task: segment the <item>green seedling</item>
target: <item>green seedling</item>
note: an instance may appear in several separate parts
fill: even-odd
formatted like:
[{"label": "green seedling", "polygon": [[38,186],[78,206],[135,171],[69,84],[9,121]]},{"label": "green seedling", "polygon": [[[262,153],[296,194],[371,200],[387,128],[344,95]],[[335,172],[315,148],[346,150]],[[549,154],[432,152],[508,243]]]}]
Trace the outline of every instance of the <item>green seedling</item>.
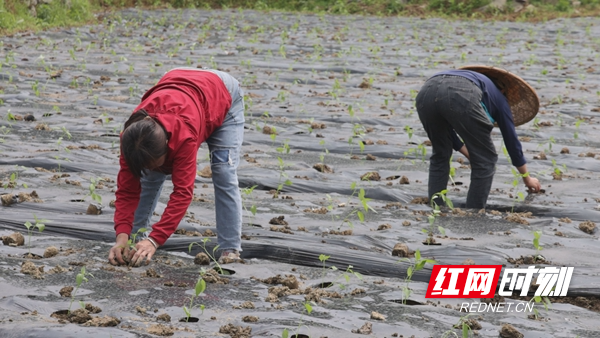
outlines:
[{"label": "green seedling", "polygon": [[[309,301],[305,301],[303,304],[307,314],[310,315],[312,311],[312,307]],[[300,318],[298,326],[296,329],[296,333],[291,337],[299,337],[298,333],[300,329],[302,326],[302,322],[304,314],[305,313],[303,313]],[[289,329],[285,328],[282,333],[282,338],[288,338],[289,336]]]},{"label": "green seedling", "polygon": [[69,315],[70,314],[72,305],[75,299],[78,290],[83,282],[88,282],[88,280],[87,276],[89,276],[93,277],[94,276],[90,273],[86,272],[85,266],[82,266],[81,270],[79,271],[81,272],[76,275],[76,287],[72,293],[71,300],[68,310]]},{"label": "green seedling", "polygon": [[144,234],[147,230],[147,228],[140,228],[136,233],[132,233],[130,236],[130,238],[127,243],[128,246],[130,250],[136,250],[136,241],[137,237]]},{"label": "green seedling", "polygon": [[33,213],[34,221],[33,225],[30,221],[26,221],[24,224],[27,230],[28,234],[28,247],[29,249],[28,256],[31,256],[31,237],[33,232],[36,227],[40,233],[44,231],[45,227],[45,222],[49,221],[45,219],[38,219],[36,215],[34,214]]},{"label": "green seedling", "polygon": [[[428,238],[427,238],[425,243],[430,244],[435,243],[435,240],[433,239],[434,231],[434,224],[436,220],[441,214],[441,208],[436,201],[442,200],[443,205],[445,205],[451,209],[453,209],[453,204],[451,200],[446,196],[448,190],[441,190],[443,191],[434,194],[431,198],[430,204],[432,208],[432,212],[428,215],[429,229],[422,229],[422,232],[428,234]],[[445,237],[445,230],[442,226],[438,226],[438,231]]]},{"label": "green seedling", "polygon": [[101,181],[101,179],[90,178],[89,191],[88,197],[89,195],[92,199],[93,200],[99,203],[103,202],[102,201],[102,197],[96,193],[96,187],[97,183]]},{"label": "green seedling", "polygon": [[[204,279],[203,280],[203,275],[202,272],[198,279],[194,289],[194,293],[190,298],[189,307],[184,305],[183,310],[186,316],[186,322],[189,322],[189,320],[191,316],[191,310],[195,307],[194,302],[194,300],[204,292],[206,288],[206,283]],[[196,306],[202,310],[202,314],[205,308],[205,307],[203,304]]]},{"label": "green seedling", "polygon": [[352,209],[344,218],[340,226],[340,229],[346,222],[350,228],[353,229],[353,224],[351,220],[350,220],[352,215],[355,213],[361,223],[365,221],[365,214],[371,211],[377,214],[376,210],[371,207],[371,206],[367,203],[373,199],[365,197],[366,193],[363,188],[357,189],[357,182],[352,182],[350,187],[353,192],[350,196],[349,199],[353,197],[357,194],[357,196],[364,211],[364,212],[359,209]]},{"label": "green seedling", "polygon": [[[275,194],[274,193],[273,198],[278,198],[280,193],[285,185],[290,186],[294,183],[288,178],[288,174],[285,171],[286,163],[280,158],[282,157],[278,157],[278,165],[280,173],[279,175],[278,184]],[[285,179],[285,181],[282,180]]]},{"label": "green seedling", "polygon": [[[520,179],[524,178],[525,177],[529,177],[529,172],[528,172],[524,174],[520,174],[516,169],[512,168],[511,169],[514,178],[512,184],[512,185],[514,189],[518,189]],[[511,213],[514,212],[514,207],[516,202],[521,202],[525,200],[525,196],[523,192],[519,191],[516,194],[515,200],[514,198],[513,203],[511,210]]]},{"label": "green seedling", "polygon": [[542,233],[543,232],[539,230],[532,233],[534,237],[532,241],[533,245],[536,250],[536,255],[534,259],[534,261],[539,259],[543,261],[543,257],[540,255],[540,251],[544,248],[540,245],[540,240]]},{"label": "green seedling", "polygon": [[325,273],[326,269],[326,261],[331,257],[328,255],[320,254],[319,257],[320,262],[321,260],[322,265],[322,269],[321,284],[323,287]]},{"label": "green seedling", "polygon": [[[248,213],[248,209],[246,204],[246,200],[250,198],[254,190],[257,186],[258,185],[254,185],[254,186],[247,188],[242,189],[242,201],[244,209]],[[250,211],[253,217],[256,215],[257,211],[257,207],[254,203],[250,208]],[[252,223],[252,219],[251,218],[250,223]]]},{"label": "green seedling", "polygon": [[[458,338],[460,337],[464,338],[468,338],[469,334],[472,330],[469,324],[468,317],[473,314],[468,314],[466,315],[461,317],[458,322],[458,323],[452,326],[454,327],[450,329],[445,332],[442,336],[442,338],[454,337]],[[460,336],[452,329],[461,329],[461,334]]]},{"label": "green seedling", "polygon": [[201,241],[202,244],[195,242],[190,243],[189,248],[188,246],[188,251],[190,254],[193,246],[193,245],[197,245],[201,247],[205,253],[209,256],[210,260],[214,262],[216,266],[217,270],[218,273],[223,275],[227,273],[226,272],[221,266],[218,261],[216,257],[216,252],[220,246],[216,245],[212,250],[212,252],[208,250],[207,246],[206,248],[206,243],[210,242],[210,238],[203,238]]},{"label": "green seedling", "polygon": [[[536,304],[542,304],[544,307],[546,311],[548,311],[552,304],[549,298],[545,296],[534,296],[529,300],[528,304],[530,304],[533,302]],[[535,319],[539,319],[539,312],[535,307],[532,307]]]},{"label": "green seedling", "polygon": [[[3,188],[6,189],[13,189],[17,187],[19,185],[18,180],[18,173],[16,172],[14,172],[9,176],[9,180],[3,184]],[[21,184],[24,188],[28,188],[28,185],[25,183],[21,183]]]},{"label": "green seedling", "polygon": [[584,122],[584,120],[578,118],[575,123],[576,132],[575,130],[574,135],[574,139],[578,139],[579,135],[579,128],[582,122]]},{"label": "green seedling", "polygon": [[[332,283],[333,284],[337,284],[340,289],[345,289],[347,286],[337,281],[342,277],[344,277],[346,284],[349,283],[351,276],[355,276],[356,277],[360,280],[362,280],[362,274],[353,270],[353,266],[349,265],[346,270],[336,277]],[[338,270],[335,266],[331,266],[330,269],[334,271]]]},{"label": "green seedling", "polygon": [[[415,272],[423,269],[427,263],[432,264],[436,264],[436,261],[434,260],[423,258],[421,256],[420,250],[416,249],[414,256],[414,260],[413,264],[408,267],[406,273],[405,284],[402,289],[403,289],[403,294],[402,303],[405,304],[413,291],[409,288],[409,285]],[[407,258],[404,258],[397,262],[406,261],[411,262],[411,260]]]}]

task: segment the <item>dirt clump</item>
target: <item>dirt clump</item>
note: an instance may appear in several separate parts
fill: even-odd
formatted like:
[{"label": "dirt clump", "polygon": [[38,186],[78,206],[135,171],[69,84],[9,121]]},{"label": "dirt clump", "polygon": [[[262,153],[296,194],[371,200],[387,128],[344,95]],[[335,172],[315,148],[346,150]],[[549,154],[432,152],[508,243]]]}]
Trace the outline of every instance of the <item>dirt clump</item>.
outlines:
[{"label": "dirt clump", "polygon": [[149,268],[144,274],[144,276],[152,278],[161,278],[162,276],[156,272],[157,271],[153,268]]},{"label": "dirt clump", "polygon": [[381,178],[378,172],[367,172],[360,177],[361,181],[380,181],[381,179]]},{"label": "dirt clump", "polygon": [[375,311],[372,311],[370,317],[372,319],[381,321],[385,321],[385,316]]},{"label": "dirt clump", "polygon": [[402,176],[399,181],[399,184],[410,184],[410,182],[408,178],[409,177],[403,176]]},{"label": "dirt clump", "polygon": [[202,234],[205,237],[216,237],[216,234],[210,229],[205,230]]},{"label": "dirt clump", "polygon": [[367,154],[365,158],[367,160],[372,161],[376,161],[377,158],[373,155],[369,154]]},{"label": "dirt clump", "polygon": [[318,163],[314,165],[313,168],[314,169],[322,173],[334,173],[334,170],[328,165],[320,163]]},{"label": "dirt clump", "polygon": [[272,218],[269,222],[269,224],[278,225],[288,225],[288,222],[284,220],[285,216],[282,215],[277,217]]},{"label": "dirt clump", "polygon": [[41,279],[45,278],[41,275],[44,273],[44,265],[37,267],[32,262],[28,261],[22,263],[21,272],[21,273],[26,274],[32,275],[35,279]]},{"label": "dirt clump", "polygon": [[507,258],[507,261],[512,264],[519,265],[523,265],[544,264],[551,264],[551,262],[547,261],[541,256],[525,255],[527,256],[522,256],[516,259],[512,258]]},{"label": "dirt clump", "polygon": [[366,293],[366,290],[362,288],[356,288],[358,289],[354,289],[350,294],[354,296],[357,295]]},{"label": "dirt clump", "polygon": [[15,203],[17,203],[18,199],[18,195],[10,194],[4,194],[0,196],[0,198],[1,204],[4,206],[9,206]]},{"label": "dirt clump", "polygon": [[275,226],[271,226],[269,231],[278,232],[289,234],[294,234],[289,225],[286,225],[281,227]]},{"label": "dirt clump", "polygon": [[69,271],[69,269],[64,268],[59,265],[57,265],[57,266],[51,269],[46,273],[50,274],[63,273]]},{"label": "dirt clump", "polygon": [[71,294],[74,288],[71,286],[66,286],[62,288],[61,288],[59,292],[59,294],[63,297],[70,298],[71,296]]},{"label": "dirt clump", "polygon": [[39,197],[36,191],[35,190],[30,193],[19,192],[18,197],[18,203],[27,202],[41,203],[43,202]]},{"label": "dirt clump", "polygon": [[460,323],[454,325],[453,327],[459,329],[463,328],[462,327],[462,324],[465,323],[468,325],[471,330],[471,331],[476,330],[481,330],[482,328],[481,324],[474,318],[464,318],[466,319],[461,319]]},{"label": "dirt clump", "polygon": [[96,314],[102,312],[102,309],[99,307],[93,305],[89,303],[87,303],[86,305],[85,303],[85,308],[89,313]]},{"label": "dirt clump", "polygon": [[209,265],[210,263],[210,257],[205,253],[203,252],[201,252],[197,254],[194,259],[194,264],[199,265]]},{"label": "dirt clump", "polygon": [[409,249],[407,245],[403,243],[396,243],[392,251],[392,256],[405,257],[409,257],[410,254]]},{"label": "dirt clump", "polygon": [[511,222],[525,225],[529,225],[530,223],[524,218],[529,218],[533,217],[531,212],[526,212],[524,213],[509,213],[505,218],[507,221]]},{"label": "dirt clump", "polygon": [[170,322],[171,320],[171,316],[165,313],[157,316],[156,319],[158,321]]},{"label": "dirt clump", "polygon": [[86,214],[89,215],[98,215],[102,214],[102,206],[98,204],[94,203],[90,203],[86,211]]},{"label": "dirt clump", "polygon": [[501,329],[500,332],[500,337],[505,338],[522,338],[525,336],[510,324],[504,324]]},{"label": "dirt clump", "polygon": [[87,322],[92,319],[91,314],[90,316],[89,312],[85,309],[80,308],[73,311],[69,314],[67,316],[66,320],[67,320],[72,323],[81,324],[83,324]]},{"label": "dirt clump", "polygon": [[409,203],[414,204],[428,204],[429,202],[429,198],[425,197],[416,197]]},{"label": "dirt clump", "polygon": [[306,212],[318,214],[325,214],[329,211],[324,207],[319,207],[321,208],[311,208],[305,209],[302,211]]},{"label": "dirt clump", "polygon": [[210,165],[208,165],[202,168],[198,174],[200,176],[204,178],[212,178],[212,171]]},{"label": "dirt clump", "polygon": [[563,147],[560,152],[562,154],[570,154],[570,152],[569,148],[565,147]]},{"label": "dirt clump", "polygon": [[142,315],[146,315],[147,313],[147,312],[146,308],[142,307],[138,305],[135,308],[136,312],[137,312]]},{"label": "dirt clump", "polygon": [[367,89],[372,88],[372,81],[368,80],[370,79],[363,78],[363,80],[359,85],[358,87],[362,89]]},{"label": "dirt clump", "polygon": [[384,224],[382,224],[378,226],[377,230],[379,231],[384,230],[391,229],[392,226],[390,224],[386,223]]},{"label": "dirt clump", "polygon": [[290,289],[298,289],[300,284],[296,276],[292,275],[287,275],[283,278],[280,274],[275,276],[264,279],[256,279],[263,283],[271,285],[282,285],[287,287]]},{"label": "dirt clump", "polygon": [[258,322],[259,318],[255,316],[254,316],[246,315],[248,316],[244,316],[242,319],[243,322]]},{"label": "dirt clump", "polygon": [[344,231],[338,230],[331,230],[330,229],[329,234],[336,235],[350,236],[353,234],[353,230],[349,229],[345,230],[342,230]]},{"label": "dirt clump", "polygon": [[594,222],[588,221],[584,221],[579,224],[579,229],[584,232],[588,234],[592,234],[594,233],[596,228],[596,224]]},{"label": "dirt clump", "polygon": [[234,306],[235,309],[255,309],[255,306],[253,302],[247,301],[238,306]]},{"label": "dirt clump", "polygon": [[229,279],[220,277],[217,271],[211,269],[211,270],[206,271],[206,273],[201,277],[206,281],[204,282],[215,284],[229,284]]},{"label": "dirt clump", "polygon": [[248,326],[249,327],[236,326],[230,323],[228,324],[220,327],[219,332],[220,333],[226,334],[230,335],[231,338],[247,338],[251,337],[252,328]]},{"label": "dirt clump", "polygon": [[268,135],[277,135],[276,129],[265,125],[262,130],[262,133]]},{"label": "dirt clump", "polygon": [[358,329],[352,329],[351,332],[353,333],[366,335],[370,335],[372,332],[372,323],[368,322],[366,322]]},{"label": "dirt clump", "polygon": [[44,258],[48,258],[56,256],[59,252],[59,251],[56,247],[52,246],[45,248],[45,250],[43,256]]},{"label": "dirt clump", "polygon": [[174,335],[175,331],[174,327],[167,326],[160,324],[156,324],[151,326],[147,330],[148,333],[159,336],[170,336]]},{"label": "dirt clump", "polygon": [[21,233],[17,232],[7,236],[2,236],[1,238],[4,245],[15,246],[23,246],[25,241],[24,237]]},{"label": "dirt clump", "polygon": [[105,316],[103,317],[94,317],[90,320],[84,323],[83,326],[104,327],[114,327],[120,324],[120,320],[114,317],[109,316]]}]

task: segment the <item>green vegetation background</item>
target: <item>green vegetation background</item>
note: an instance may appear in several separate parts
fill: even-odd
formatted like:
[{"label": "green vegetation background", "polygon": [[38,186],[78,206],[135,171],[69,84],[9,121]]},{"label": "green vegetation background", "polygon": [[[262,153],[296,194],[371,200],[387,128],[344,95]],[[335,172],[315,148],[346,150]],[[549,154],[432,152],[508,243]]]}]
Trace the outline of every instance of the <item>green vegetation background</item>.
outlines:
[{"label": "green vegetation background", "polygon": [[126,8],[143,8],[147,9],[158,8],[250,9],[266,11],[272,10],[285,11],[323,13],[345,15],[349,14],[391,16],[449,17],[459,19],[481,19],[527,21],[540,21],[559,17],[596,16],[600,15],[600,0],[532,0],[528,1],[536,10],[523,10],[516,12],[512,0],[508,0],[509,6],[503,10],[493,9],[484,11],[478,10],[492,1],[490,0],[53,0],[49,3],[36,6],[36,14],[32,15],[27,4],[32,0],[0,0],[0,36],[26,30],[40,30],[58,27],[74,26],[92,23],[112,12]]}]

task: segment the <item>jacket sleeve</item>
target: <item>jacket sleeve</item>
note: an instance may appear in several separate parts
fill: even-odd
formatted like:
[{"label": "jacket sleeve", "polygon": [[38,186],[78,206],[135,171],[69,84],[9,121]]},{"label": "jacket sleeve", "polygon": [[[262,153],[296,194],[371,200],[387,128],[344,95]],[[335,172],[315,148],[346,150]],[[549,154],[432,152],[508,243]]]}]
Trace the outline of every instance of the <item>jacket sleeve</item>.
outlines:
[{"label": "jacket sleeve", "polygon": [[119,160],[120,164],[120,168],[117,179],[117,185],[114,220],[115,235],[119,235],[121,233],[131,234],[133,226],[134,215],[139,203],[141,190],[140,180],[131,173],[122,155],[121,155]]},{"label": "jacket sleeve", "polygon": [[182,140],[181,145],[174,156],[172,176],[173,190],[171,194],[166,208],[159,222],[154,224],[150,235],[159,245],[163,245],[174,232],[185,215],[193,197],[193,192],[197,169],[196,165],[197,153],[196,142],[190,139]]},{"label": "jacket sleeve", "polygon": [[506,148],[511,160],[511,162],[515,167],[519,167],[527,163],[522,150],[522,146],[518,138],[515,127],[510,106],[506,103],[501,105],[501,111],[496,121],[497,122],[503,138]]}]

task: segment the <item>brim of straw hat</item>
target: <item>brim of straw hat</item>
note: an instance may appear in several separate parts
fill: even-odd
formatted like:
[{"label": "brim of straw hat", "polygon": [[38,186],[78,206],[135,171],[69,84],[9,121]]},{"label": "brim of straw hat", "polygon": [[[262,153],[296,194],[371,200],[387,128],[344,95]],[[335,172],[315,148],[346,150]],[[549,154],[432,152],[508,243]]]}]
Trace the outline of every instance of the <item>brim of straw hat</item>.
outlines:
[{"label": "brim of straw hat", "polygon": [[477,72],[484,75],[492,80],[496,85],[505,95],[512,112],[514,123],[517,126],[524,124],[532,120],[537,114],[539,110],[539,99],[534,89],[524,80],[518,76],[500,68],[482,65],[468,65],[458,68],[462,70],[469,70]]}]

